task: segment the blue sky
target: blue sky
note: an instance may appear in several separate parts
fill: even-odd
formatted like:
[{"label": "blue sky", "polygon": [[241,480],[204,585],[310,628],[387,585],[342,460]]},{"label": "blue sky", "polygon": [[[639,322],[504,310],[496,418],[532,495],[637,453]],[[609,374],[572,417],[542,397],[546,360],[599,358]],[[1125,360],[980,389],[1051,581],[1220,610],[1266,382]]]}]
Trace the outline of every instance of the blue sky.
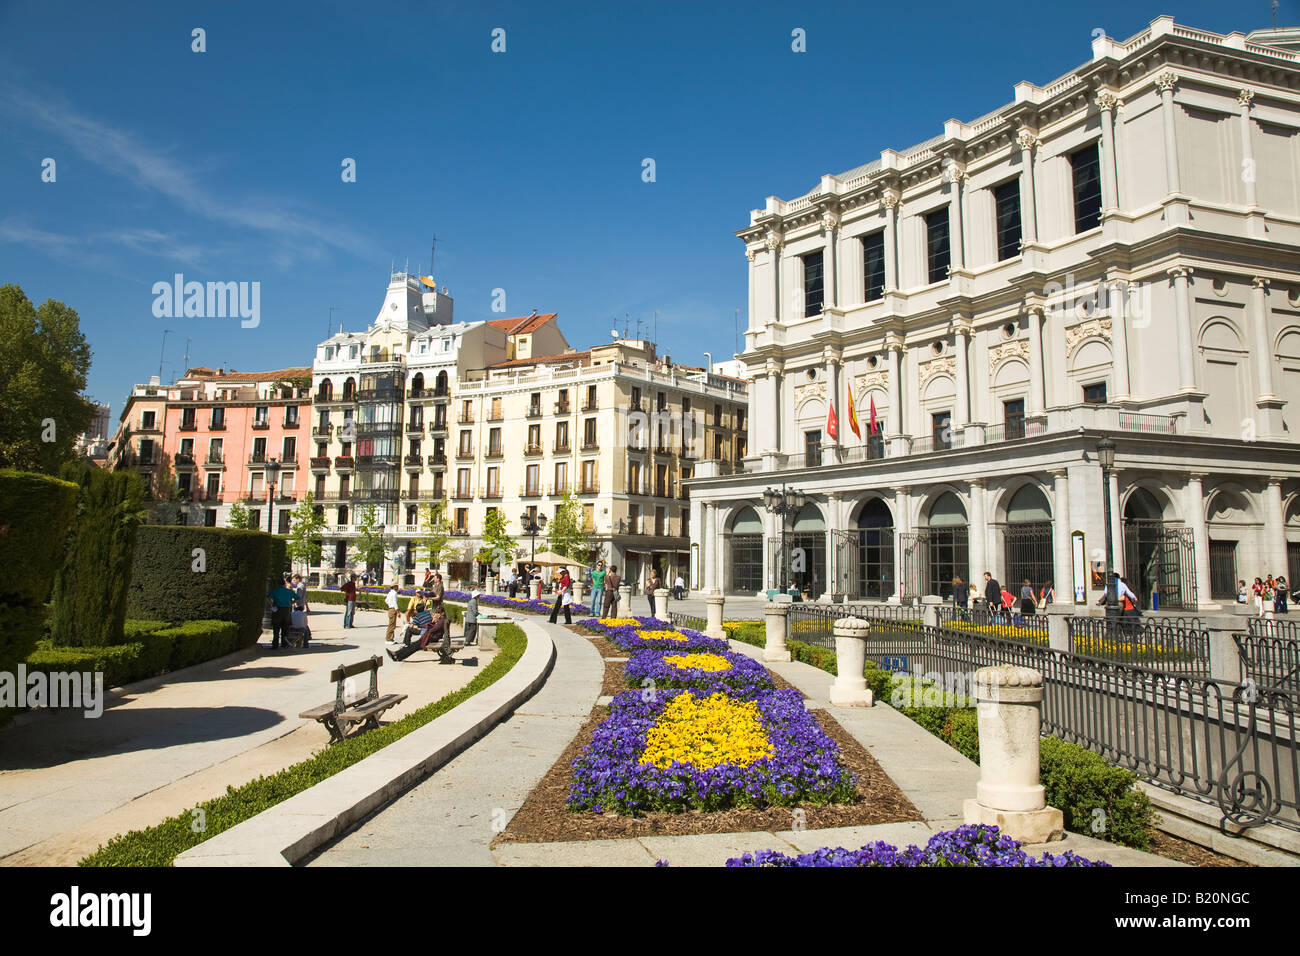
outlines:
[{"label": "blue sky", "polygon": [[[999,3],[794,4],[596,3],[591,4],[295,3],[0,2],[0,283],[15,282],[35,301],[62,299],[78,311],[95,356],[88,391],[118,414],[130,385],[157,373],[165,327],[164,379],[182,372],[187,338],[191,363],[251,370],[307,364],[330,319],[356,330],[375,318],[392,263],[428,266],[430,237],[439,236],[436,271],[462,320],[492,318],[492,289],[505,289],[508,315],[556,311],[571,343],[584,346],[657,311],[662,349],[685,363],[733,353],[735,309],[745,322],[746,264],[736,232],[769,194],[792,199],[832,174],[937,135],[947,118],[970,120],[1010,101],[1016,81],[1046,82],[1088,60],[1093,29],[1126,39],[1161,14],[1216,33],[1270,26],[1269,4]],[[178,272],[188,280],[261,283],[261,324],[243,329],[237,319],[154,317],[152,286]],[[206,53],[191,52],[193,28],[206,30]],[[341,181],[343,158],[356,159],[356,183]],[[807,53],[791,51],[793,29],[806,30]],[[506,53],[490,51],[494,28],[506,30]],[[40,181],[44,158],[56,160],[57,181]],[[642,160],[655,159],[656,182],[642,182]],[[1278,11],[1279,24],[1296,23],[1289,0]]]}]

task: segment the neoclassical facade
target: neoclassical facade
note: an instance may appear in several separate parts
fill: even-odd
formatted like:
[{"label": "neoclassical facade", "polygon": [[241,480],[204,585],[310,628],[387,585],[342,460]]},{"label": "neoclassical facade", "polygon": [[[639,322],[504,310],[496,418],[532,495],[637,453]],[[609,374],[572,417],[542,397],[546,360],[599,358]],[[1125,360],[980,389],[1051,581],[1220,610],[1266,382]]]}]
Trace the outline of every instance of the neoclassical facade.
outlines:
[{"label": "neoclassical facade", "polygon": [[[1007,584],[1054,582],[1060,600],[1096,601],[1102,593],[1092,572],[1106,550],[1104,498],[1109,495],[1115,564],[1148,605],[1202,609],[1232,598],[1238,578],[1300,572],[1300,56],[1275,35],[1210,34],[1160,19],[1127,42],[1098,36],[1089,62],[1045,86],[1017,83],[1012,102],[970,123],[947,121],[941,136],[822,181],[811,193],[788,202],[771,196],[740,233],[748,261],[749,319],[743,361],[752,380],[749,450],[743,471],[726,476],[701,463],[690,491],[703,557],[702,589],[751,594],[789,580],[814,597],[826,591],[856,599],[901,600],[951,592],[952,578],[977,579],[986,569]],[[767,511],[763,492],[784,486],[805,494],[803,511],[783,516]],[[1104,436],[1118,446],[1106,493],[1096,450]],[[849,402],[855,405],[862,438],[849,429]],[[828,405],[839,420],[838,438],[828,435]]]}]

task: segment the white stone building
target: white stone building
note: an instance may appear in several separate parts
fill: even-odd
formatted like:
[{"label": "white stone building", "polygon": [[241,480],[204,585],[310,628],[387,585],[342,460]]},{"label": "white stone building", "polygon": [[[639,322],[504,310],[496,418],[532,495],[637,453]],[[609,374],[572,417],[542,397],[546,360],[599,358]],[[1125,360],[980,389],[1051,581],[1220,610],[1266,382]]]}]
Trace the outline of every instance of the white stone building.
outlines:
[{"label": "white stone building", "polygon": [[[1104,554],[1103,481],[1095,446],[1108,435],[1119,449],[1108,490],[1117,567],[1147,602],[1155,591],[1163,607],[1202,608],[1231,599],[1237,579],[1300,571],[1300,63],[1293,30],[1218,36],[1160,19],[1128,41],[1097,37],[1090,61],[1045,86],[1019,82],[1012,102],[968,123],[949,120],[935,139],[831,176],[794,201],[770,197],[740,232],[749,262],[749,318],[743,359],[752,378],[749,450],[743,473],[715,475],[701,462],[690,485],[696,535],[704,553],[703,589],[750,593],[780,584],[783,573],[805,591],[888,601],[951,591],[952,578],[978,579],[986,569],[1017,592],[1021,581],[1054,582],[1059,600],[1096,601],[1102,593],[1090,571]],[[808,504],[785,525],[786,554],[804,570],[782,566],[782,519],[764,509],[763,491],[784,485],[803,491]],[[828,436],[828,401],[838,417],[838,440]],[[850,393],[863,438],[850,429]]]}]

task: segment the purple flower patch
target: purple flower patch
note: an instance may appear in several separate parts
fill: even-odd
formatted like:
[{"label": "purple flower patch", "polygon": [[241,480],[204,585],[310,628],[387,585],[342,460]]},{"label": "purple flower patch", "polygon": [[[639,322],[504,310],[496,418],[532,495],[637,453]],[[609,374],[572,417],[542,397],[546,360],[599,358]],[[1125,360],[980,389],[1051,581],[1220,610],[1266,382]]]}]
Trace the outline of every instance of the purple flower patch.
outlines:
[{"label": "purple flower patch", "polygon": [[[656,648],[634,652],[625,667],[625,675],[630,686],[645,688],[695,688],[698,695],[707,696],[716,692],[725,692],[734,697],[752,699],[757,693],[773,690],[773,683],[767,669],[755,659],[730,651],[682,651],[676,654]],[[680,667],[668,662],[670,658],[700,653],[713,654],[730,664],[730,669],[716,671]]]},{"label": "purple flower patch", "polygon": [[727,867],[1081,867],[1110,867],[1109,863],[1089,860],[1068,851],[1058,856],[1046,852],[1042,858],[1032,857],[1021,848],[1021,844],[993,827],[982,825],[967,825],[933,835],[923,849],[912,844],[904,849],[879,841],[854,850],[826,847],[792,857],[769,849],[727,860]]},{"label": "purple flower patch", "polygon": [[[728,641],[706,637],[694,629],[678,628],[654,618],[635,618],[640,624],[611,627],[601,624],[598,618],[587,618],[577,621],[578,625],[588,630],[604,636],[622,649],[630,651],[651,650],[662,652],[678,651],[723,653],[729,651]],[[674,630],[686,636],[686,641],[648,639],[641,635],[643,630]]]}]

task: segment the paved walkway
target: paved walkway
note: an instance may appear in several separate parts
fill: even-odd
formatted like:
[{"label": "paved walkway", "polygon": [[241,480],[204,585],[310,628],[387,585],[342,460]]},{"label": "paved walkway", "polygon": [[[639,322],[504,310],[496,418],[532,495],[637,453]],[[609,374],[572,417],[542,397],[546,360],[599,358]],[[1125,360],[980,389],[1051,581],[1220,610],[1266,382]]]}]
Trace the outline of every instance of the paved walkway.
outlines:
[{"label": "paved walkway", "polygon": [[[771,848],[794,854],[829,845],[855,848],[872,841],[923,844],[932,833],[963,824],[962,801],[974,795],[979,774],[977,766],[912,721],[883,704],[872,708],[831,708],[828,695],[833,676],[800,662],[767,665],[803,692],[812,708],[827,708],[843,728],[867,748],[923,815],[925,821],[831,829],[502,845],[493,850],[489,846],[572,739],[599,696],[604,665],[592,645],[571,632],[534,617],[554,636],[557,661],[547,684],[510,719],[436,773],[320,852],[308,865],[325,866],[497,865],[514,866],[642,866],[663,858],[676,865],[717,866],[744,852]],[[1171,866],[1173,861],[1071,833],[1064,842],[1026,847],[1031,853],[1072,851],[1119,866]],[[733,649],[761,660],[762,649],[736,642]]]},{"label": "paved walkway", "polygon": [[[257,649],[110,692],[103,716],[88,721],[77,712],[41,711],[19,716],[0,733],[0,865],[70,865],[116,834],[149,825],[264,774],[272,773],[310,756],[328,742],[328,733],[318,722],[299,719],[299,712],[333,698],[334,686],[327,678],[331,668],[382,653],[387,618],[377,612],[358,612],[355,630],[343,632],[341,606],[316,605],[312,613],[313,641],[308,649],[270,651],[268,634]],[[386,658],[378,674],[381,692],[407,693],[408,699],[385,714],[385,721],[397,718],[469,682],[495,656],[493,652],[459,653],[465,665],[439,666],[435,652],[425,650],[396,665]]]}]

